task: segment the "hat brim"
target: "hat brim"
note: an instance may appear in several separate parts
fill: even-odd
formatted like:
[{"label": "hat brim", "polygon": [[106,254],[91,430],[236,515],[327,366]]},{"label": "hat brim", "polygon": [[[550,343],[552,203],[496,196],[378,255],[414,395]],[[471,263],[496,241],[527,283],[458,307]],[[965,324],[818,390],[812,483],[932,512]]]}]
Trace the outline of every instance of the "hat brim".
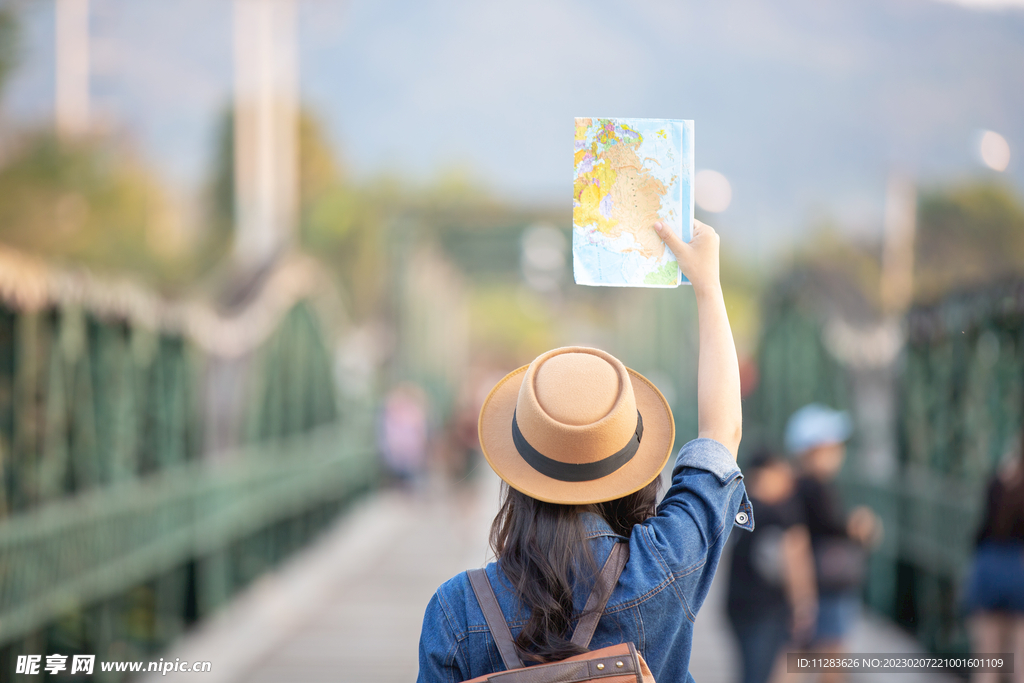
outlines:
[{"label": "hat brim", "polygon": [[491,390],[482,407],[478,424],[479,440],[485,457],[492,468],[511,487],[536,499],[551,503],[581,505],[614,500],[644,488],[659,475],[671,454],[675,439],[675,427],[671,409],[661,392],[648,379],[628,368],[637,407],[643,419],[643,436],[637,452],[627,463],[611,474],[591,481],[566,482],[541,474],[524,460],[513,443],[511,425],[521,386],[528,366],[524,366],[507,375]]}]

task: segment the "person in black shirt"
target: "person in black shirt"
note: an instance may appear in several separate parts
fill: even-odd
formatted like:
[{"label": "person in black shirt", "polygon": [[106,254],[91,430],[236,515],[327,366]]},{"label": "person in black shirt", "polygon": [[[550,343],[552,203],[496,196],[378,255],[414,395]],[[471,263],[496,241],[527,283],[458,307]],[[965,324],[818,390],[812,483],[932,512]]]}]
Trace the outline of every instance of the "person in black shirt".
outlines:
[{"label": "person in black shirt", "polygon": [[756,510],[757,523],[752,533],[740,535],[733,548],[728,581],[727,615],[739,645],[742,659],[742,683],[764,683],[769,680],[780,651],[787,641],[802,642],[812,633],[816,604],[809,540],[799,501],[795,497],[795,477],[789,463],[763,449],[756,453],[746,467],[749,495]]},{"label": "person in black shirt", "polygon": [[[965,606],[969,614],[974,653],[1024,652],[1024,448],[1019,456],[1004,467],[990,480],[987,490],[985,514],[976,538],[976,552],[968,580]],[[999,673],[974,673],[971,680],[977,683],[996,681]],[[1024,666],[1017,664],[1014,681],[1024,682]]]},{"label": "person in black shirt", "polygon": [[[881,538],[881,523],[868,507],[856,507],[848,516],[835,481],[846,455],[845,443],[853,431],[848,414],[820,404],[810,404],[795,412],[787,423],[785,438],[787,450],[797,459],[801,474],[797,483],[797,494],[810,537],[818,596],[818,608],[810,649],[827,656],[839,655],[845,651],[844,642],[856,624],[860,607],[860,590],[865,574],[867,548],[876,544]],[[828,672],[822,675],[822,681],[832,683],[846,679],[843,674]]]}]

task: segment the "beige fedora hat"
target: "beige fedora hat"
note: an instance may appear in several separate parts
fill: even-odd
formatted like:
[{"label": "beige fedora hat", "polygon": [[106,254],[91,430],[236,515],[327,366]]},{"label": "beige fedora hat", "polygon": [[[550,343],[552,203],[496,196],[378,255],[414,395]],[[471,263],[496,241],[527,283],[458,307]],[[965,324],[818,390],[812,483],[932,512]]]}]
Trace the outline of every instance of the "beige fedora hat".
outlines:
[{"label": "beige fedora hat", "polygon": [[481,448],[494,471],[512,487],[536,499],[559,504],[586,504],[614,500],[643,488],[658,476],[670,456],[676,429],[670,407],[659,390],[651,382],[602,350],[583,347],[568,347],[551,350],[504,377],[489,393],[482,407],[478,425]]}]

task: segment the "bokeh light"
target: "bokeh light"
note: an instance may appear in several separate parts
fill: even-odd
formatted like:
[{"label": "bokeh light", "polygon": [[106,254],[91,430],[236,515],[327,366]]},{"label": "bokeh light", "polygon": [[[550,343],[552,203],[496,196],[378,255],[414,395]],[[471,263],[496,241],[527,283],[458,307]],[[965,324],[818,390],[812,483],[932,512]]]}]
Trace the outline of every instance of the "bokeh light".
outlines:
[{"label": "bokeh light", "polygon": [[982,133],[979,147],[979,151],[982,162],[991,169],[1001,172],[1006,170],[1009,164],[1010,158],[1010,148],[1008,143],[1002,135],[993,131],[987,130]]},{"label": "bokeh light", "polygon": [[521,242],[521,267],[524,280],[533,289],[540,292],[550,292],[557,289],[562,280],[565,269],[568,242],[564,234],[555,227],[542,223],[530,226],[524,233]]},{"label": "bokeh light", "polygon": [[719,213],[724,211],[729,207],[732,197],[731,185],[725,175],[713,170],[705,169],[696,173],[696,203],[703,210],[714,213]]}]

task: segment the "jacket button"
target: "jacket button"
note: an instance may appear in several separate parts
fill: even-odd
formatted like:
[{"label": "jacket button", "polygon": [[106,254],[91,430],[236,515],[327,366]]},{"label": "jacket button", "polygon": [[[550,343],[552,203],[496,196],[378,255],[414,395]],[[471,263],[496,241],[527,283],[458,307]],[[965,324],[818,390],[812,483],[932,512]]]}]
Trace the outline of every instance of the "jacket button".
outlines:
[{"label": "jacket button", "polygon": [[741,511],[736,515],[735,520],[738,524],[742,525],[748,522],[748,517],[747,513]]}]

